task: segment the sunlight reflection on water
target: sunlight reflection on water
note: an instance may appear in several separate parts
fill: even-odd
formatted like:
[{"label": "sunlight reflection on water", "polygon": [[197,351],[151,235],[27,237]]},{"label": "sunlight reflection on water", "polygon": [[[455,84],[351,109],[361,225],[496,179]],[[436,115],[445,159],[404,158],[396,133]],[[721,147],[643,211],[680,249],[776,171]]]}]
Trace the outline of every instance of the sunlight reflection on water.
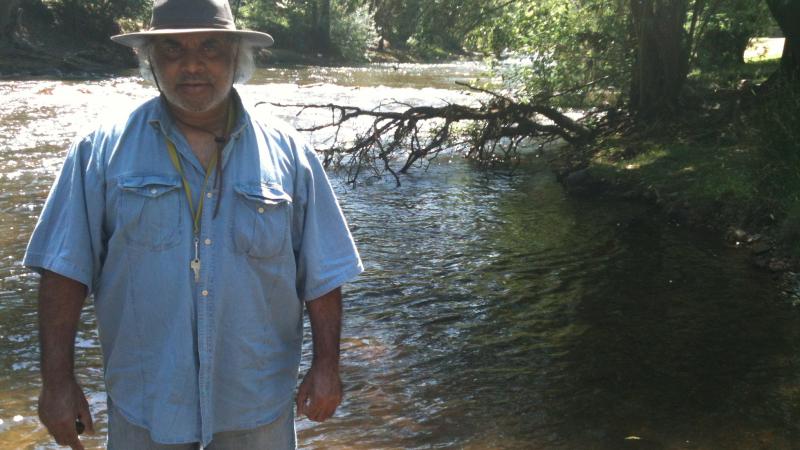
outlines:
[{"label": "sunlight reflection on water", "polygon": [[[727,448],[790,448],[797,441],[796,375],[800,322],[779,305],[769,277],[752,272],[742,257],[697,235],[659,223],[641,206],[618,202],[568,198],[545,168],[531,164],[510,178],[503,171],[484,173],[455,158],[405,176],[401,188],[379,180],[350,189],[335,174],[332,178],[368,269],[358,281],[346,287],[346,320],[342,344],[342,373],[347,395],[335,419],[322,425],[298,419],[299,442],[304,449],[385,449],[615,449],[626,448],[625,436],[638,436],[653,448]],[[25,245],[67,147],[76,135],[154,95],[156,91],[130,76],[108,80],[81,82],[29,81],[0,83],[0,290],[0,449],[56,449],[35,417],[39,385],[35,303],[37,278],[19,264]],[[410,103],[476,102],[478,97],[452,90],[454,80],[468,80],[480,74],[480,65],[457,64],[444,66],[382,65],[366,68],[276,68],[260,71],[254,84],[239,88],[246,101],[341,103],[369,108],[395,100]],[[103,448],[106,409],[100,354],[91,305],[83,312],[76,348],[76,373],[86,389],[100,435],[87,439],[87,448]],[[296,118],[296,110],[260,105],[257,114],[274,114],[299,126],[327,117],[323,110]],[[308,336],[304,346],[304,369],[311,353]]]}]

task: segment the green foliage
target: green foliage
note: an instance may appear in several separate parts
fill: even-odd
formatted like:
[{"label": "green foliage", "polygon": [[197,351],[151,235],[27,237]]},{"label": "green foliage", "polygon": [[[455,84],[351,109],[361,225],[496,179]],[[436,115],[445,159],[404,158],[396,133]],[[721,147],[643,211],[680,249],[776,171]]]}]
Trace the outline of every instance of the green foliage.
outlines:
[{"label": "green foliage", "polygon": [[655,139],[629,139],[615,136],[607,139],[599,145],[605,149],[595,157],[589,170],[595,178],[601,178],[640,193],[657,202],[668,211],[680,208],[690,213],[687,219],[697,224],[716,226],[739,226],[754,225],[769,220],[769,214],[774,212],[772,198],[767,198],[763,189],[764,177],[775,172],[762,170],[768,160],[757,148],[744,143],[725,145],[711,141],[701,141],[679,136],[675,131]]},{"label": "green foliage", "polygon": [[367,5],[356,6],[350,10],[345,1],[334,1],[332,5],[331,18],[331,42],[334,52],[340,57],[348,61],[366,61],[366,51],[377,39],[374,20]]},{"label": "green foliage", "polygon": [[718,90],[738,90],[744,88],[745,84],[752,87],[759,85],[767,80],[779,67],[779,60],[775,59],[770,60],[752,61],[739,65],[726,65],[722,67],[708,67],[698,68],[692,71],[689,75],[689,85],[694,88],[695,86],[699,90],[705,89]]},{"label": "green foliage", "polygon": [[[630,0],[316,0],[243,0],[231,2],[234,7],[239,4],[239,25],[271,33],[279,46],[305,52],[328,52],[349,60],[362,60],[366,48],[381,36],[397,48],[409,48],[419,54],[434,58],[464,51],[480,51],[495,57],[512,56],[516,63],[496,66],[507,85],[523,98],[554,94],[598,80],[591,89],[579,89],[558,100],[568,105],[622,104],[629,89],[636,45],[630,18]],[[741,51],[749,38],[774,26],[765,2],[749,0],[669,0],[687,2],[686,36],[695,66],[714,70],[740,60]],[[106,39],[109,34],[137,28],[147,21],[152,0],[23,0],[27,4],[43,5],[50,11],[57,25],[77,36]]]},{"label": "green foliage", "polygon": [[277,44],[283,47],[303,51],[311,50],[313,46],[311,14],[308,1],[288,0],[284,1],[276,0],[243,0],[240,7],[238,20],[242,26],[250,29],[268,32],[275,38]]},{"label": "green foliage", "polygon": [[414,33],[416,29],[417,20],[421,13],[421,6],[426,3],[421,0],[374,0],[371,3],[378,35],[388,40],[394,46],[403,48]]},{"label": "green foliage", "polygon": [[[506,86],[522,98],[545,97],[599,80],[591,89],[580,89],[568,96],[557,99],[564,105],[579,106],[593,106],[606,103],[624,104],[631,85],[638,42],[631,21],[631,3],[624,0],[540,0],[536,2],[491,2],[482,11],[494,12],[466,36],[466,44],[496,57],[511,56],[512,64],[501,64],[496,67]],[[674,37],[682,40],[681,47],[691,49],[690,68],[716,69],[743,65],[742,54],[749,39],[767,31],[775,25],[764,2],[749,0],[686,0],[685,35]]]},{"label": "green foliage", "polygon": [[[303,52],[318,51],[320,46],[318,33],[319,5],[316,0],[309,1],[297,0],[251,0],[242,2],[239,17],[240,24],[248,28],[269,32],[275,38],[277,45]],[[350,0],[334,0],[329,3],[331,8],[329,20],[331,53],[348,61],[363,61],[368,47],[377,40],[373,15],[365,2]]]},{"label": "green foliage", "polygon": [[598,92],[618,92],[628,84],[631,55],[626,4],[618,0],[579,0],[568,2],[557,0],[544,0],[537,2],[513,2],[498,10],[496,17],[482,24],[468,35],[468,42],[477,48],[495,55],[508,54],[519,58],[516,64],[498,68],[508,86],[526,99],[541,95],[548,95],[598,80],[604,80],[594,86],[594,91],[580,90],[564,100],[569,103],[583,103],[592,99],[609,100],[609,95],[591,96]]},{"label": "green foliage", "polygon": [[454,52],[460,52],[463,47],[463,36],[478,22],[482,21],[487,4],[491,5],[494,1],[478,0],[431,0],[421,3],[420,14],[413,36],[416,46],[440,48]]},{"label": "green foliage", "polygon": [[453,53],[459,53],[463,51],[466,44],[465,36],[474,30],[486,21],[493,20],[500,4],[508,1],[489,0],[374,0],[369,2],[374,13],[376,28],[379,35],[387,39],[393,46],[410,48],[420,53],[434,55],[441,51]]},{"label": "green foliage", "polygon": [[43,2],[52,13],[56,23],[62,30],[72,35],[97,40],[107,40],[109,35],[119,33],[121,30],[118,22],[125,19],[141,21],[145,17],[149,17],[151,1],[145,0],[128,0],[112,1],[96,0],[47,0]]},{"label": "green foliage", "polygon": [[744,51],[750,38],[768,34],[769,30],[775,26],[766,3],[762,1],[742,0],[720,0],[716,2],[705,2],[696,0],[694,3],[695,9],[687,22],[687,30],[693,39],[692,58],[701,68],[715,68],[742,64]]}]

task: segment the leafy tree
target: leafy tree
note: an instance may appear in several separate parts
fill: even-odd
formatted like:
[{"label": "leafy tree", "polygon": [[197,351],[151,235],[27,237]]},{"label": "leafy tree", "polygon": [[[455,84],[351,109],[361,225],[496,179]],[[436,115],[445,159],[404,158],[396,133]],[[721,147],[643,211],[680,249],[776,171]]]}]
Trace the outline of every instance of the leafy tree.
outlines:
[{"label": "leafy tree", "polygon": [[[646,120],[674,112],[678,105],[687,75],[695,64],[712,67],[742,63],[742,53],[749,39],[769,28],[769,16],[764,2],[748,0],[547,0],[533,1],[490,2],[489,11],[495,11],[490,20],[486,20],[467,36],[467,42],[484,51],[496,55],[518,55],[517,63],[500,70],[509,86],[521,97],[547,97],[559,92],[570,91],[571,95],[561,97],[561,101],[571,104],[592,105],[609,102],[626,106],[640,118]],[[591,88],[571,89],[591,82]]]},{"label": "leafy tree", "polygon": [[569,97],[561,97],[562,101],[583,104],[588,100],[619,102],[615,92],[621,92],[629,83],[632,56],[626,0],[577,0],[566,2],[559,0],[542,0],[538,2],[519,1],[493,4],[494,17],[482,23],[467,36],[468,43],[478,49],[497,55],[514,56],[509,63],[497,67],[507,84],[520,98],[548,97],[575,87],[594,82],[592,90],[584,89],[574,90]]},{"label": "leafy tree", "polygon": [[348,7],[345,2],[335,1],[332,6],[330,30],[332,50],[336,55],[348,61],[364,61],[368,47],[378,40],[374,19],[367,5]]},{"label": "leafy tree", "polygon": [[52,12],[58,26],[71,35],[87,37],[98,40],[106,40],[110,34],[117,34],[120,30],[119,23],[120,19],[132,19],[141,22],[144,17],[149,17],[151,1],[145,0],[52,0],[44,2]]},{"label": "leafy tree", "polygon": [[689,22],[687,26],[690,52],[690,62],[705,68],[712,68],[735,65],[744,63],[743,55],[750,38],[761,35],[768,32],[773,23],[766,2],[749,0],[695,0],[691,6]]},{"label": "leafy tree", "polygon": [[416,29],[417,18],[419,17],[421,4],[421,0],[370,0],[368,3],[369,9],[373,14],[377,32],[382,38],[386,39],[393,45],[399,47],[404,47],[409,39],[414,33]]},{"label": "leafy tree", "polygon": [[244,25],[250,28],[270,32],[280,44],[296,50],[343,57],[349,60],[363,60],[368,45],[376,40],[372,17],[363,1],[347,0],[251,0],[242,2],[240,18]]}]

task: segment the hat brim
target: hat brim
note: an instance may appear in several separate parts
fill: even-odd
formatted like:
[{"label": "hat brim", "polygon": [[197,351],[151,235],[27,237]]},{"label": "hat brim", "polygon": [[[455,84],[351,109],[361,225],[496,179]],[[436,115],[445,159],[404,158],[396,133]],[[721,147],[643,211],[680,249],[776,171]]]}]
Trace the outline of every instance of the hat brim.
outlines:
[{"label": "hat brim", "polygon": [[178,28],[174,29],[163,29],[130,33],[126,34],[111,36],[111,40],[115,42],[132,48],[136,48],[144,46],[148,39],[157,36],[173,35],[197,33],[224,33],[236,35],[240,37],[249,45],[256,47],[269,47],[273,45],[274,41],[272,37],[268,34],[256,31],[242,30],[233,30],[214,28]]}]

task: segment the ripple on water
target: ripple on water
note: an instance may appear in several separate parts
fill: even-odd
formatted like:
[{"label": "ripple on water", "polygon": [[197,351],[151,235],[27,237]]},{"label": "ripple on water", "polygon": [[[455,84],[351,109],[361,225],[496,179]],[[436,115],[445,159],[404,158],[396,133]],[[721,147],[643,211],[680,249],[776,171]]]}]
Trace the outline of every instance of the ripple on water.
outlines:
[{"label": "ripple on water", "polygon": [[[775,305],[769,279],[750,272],[745,263],[699,237],[655,222],[643,208],[619,203],[567,198],[549,174],[536,167],[524,167],[516,177],[479,172],[456,159],[404,177],[402,186],[376,178],[350,189],[336,175],[332,178],[367,268],[361,279],[345,287],[345,323],[342,345],[342,377],[347,394],[336,419],[321,425],[298,420],[298,432],[303,448],[394,449],[450,448],[617,449],[625,437],[634,435],[665,448],[679,448],[689,440],[701,448],[756,448],[760,439],[776,448],[790,448],[797,435],[798,323],[792,314]],[[132,77],[88,82],[0,82],[0,212],[0,419],[0,441],[18,448],[54,448],[34,416],[38,388],[35,306],[37,278],[19,265],[25,244],[69,143],[85,127],[154,95]],[[460,66],[434,68],[444,74],[434,83],[427,82],[431,68],[385,65],[370,69],[273,69],[259,73],[255,84],[242,87],[243,96],[253,101],[347,103],[369,108],[397,100],[408,102],[476,101],[447,89],[454,79],[474,75],[474,70]],[[76,372],[86,389],[98,429],[105,427],[101,356],[90,304],[83,316],[76,347]],[[294,113],[263,105],[257,114],[275,114],[301,125],[329,116],[329,110],[296,121]],[[303,369],[307,368],[311,352],[308,334],[303,347]],[[102,448],[103,434],[90,439],[89,447]]]}]

